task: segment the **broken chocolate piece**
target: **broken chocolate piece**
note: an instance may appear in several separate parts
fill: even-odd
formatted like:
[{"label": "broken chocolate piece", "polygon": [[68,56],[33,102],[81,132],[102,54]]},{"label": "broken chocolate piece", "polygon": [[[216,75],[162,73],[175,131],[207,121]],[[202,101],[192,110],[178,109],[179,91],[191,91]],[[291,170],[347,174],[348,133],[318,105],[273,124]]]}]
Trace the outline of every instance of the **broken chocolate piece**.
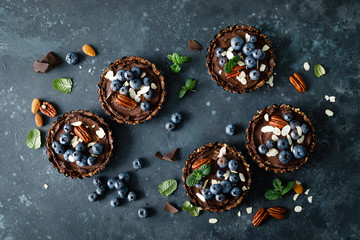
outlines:
[{"label": "broken chocolate piece", "polygon": [[61,59],[58,56],[51,52],[49,52],[39,61],[37,60],[35,61],[33,67],[36,73],[45,73],[51,70],[56,67],[61,63]]},{"label": "broken chocolate piece", "polygon": [[173,162],[176,160],[177,155],[179,148],[177,148],[173,150],[163,156],[160,152],[156,152],[155,155],[157,157],[162,160],[165,160]]},{"label": "broken chocolate piece", "polygon": [[174,214],[178,212],[178,209],[174,207],[174,206],[167,202],[166,202],[164,206],[164,212],[172,212],[170,213]]},{"label": "broken chocolate piece", "polygon": [[202,49],[202,47],[197,41],[193,40],[189,40],[188,42],[188,46],[190,50],[199,51],[203,50]]}]

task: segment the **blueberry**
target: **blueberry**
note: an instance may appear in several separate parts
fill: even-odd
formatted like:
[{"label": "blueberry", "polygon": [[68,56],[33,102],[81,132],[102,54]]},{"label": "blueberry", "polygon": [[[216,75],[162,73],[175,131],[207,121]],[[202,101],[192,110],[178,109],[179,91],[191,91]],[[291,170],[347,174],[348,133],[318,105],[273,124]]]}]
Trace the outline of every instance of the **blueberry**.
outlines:
[{"label": "blueberry", "polygon": [[131,79],[130,82],[130,87],[134,89],[135,90],[137,90],[141,88],[142,84],[142,83],[141,79],[137,78],[133,78],[135,79]]},{"label": "blueberry", "polygon": [[143,84],[146,86],[150,86],[152,82],[153,82],[151,78],[147,77],[144,77],[143,80]]},{"label": "blueberry", "polygon": [[232,49],[236,51],[240,50],[244,43],[243,39],[242,38],[237,36],[237,37],[232,38],[230,43],[232,48],[234,48]]},{"label": "blueberry", "polygon": [[220,184],[222,187],[222,193],[223,193],[225,194],[230,192],[232,188],[232,186],[230,182],[226,180],[222,181],[221,180]]},{"label": "blueberry", "polygon": [[224,49],[219,47],[219,49],[218,47],[215,51],[216,56],[220,58],[221,57],[223,56],[221,55],[225,50]]},{"label": "blueberry", "polygon": [[257,37],[254,35],[250,35],[249,40],[248,42],[255,43],[257,41]]},{"label": "blueberry", "polygon": [[89,156],[87,159],[87,164],[90,166],[92,166],[96,163],[97,159],[97,158],[93,156]]},{"label": "blueberry", "polygon": [[210,192],[215,195],[219,194],[221,192],[222,188],[220,184],[214,184],[210,186]]},{"label": "blueberry", "polygon": [[285,113],[283,117],[283,119],[287,121],[288,122],[290,122],[293,118],[293,117],[292,113]]},{"label": "blueberry", "polygon": [[55,151],[56,154],[64,154],[66,150],[66,146],[62,144],[60,144],[60,147],[56,150]]},{"label": "blueberry", "polygon": [[245,59],[245,63],[246,67],[250,69],[256,66],[257,64],[256,60],[251,56],[247,56]]},{"label": "blueberry", "polygon": [[302,133],[304,134],[304,135],[308,133],[309,129],[307,125],[305,124],[301,124]]},{"label": "blueberry", "polygon": [[257,70],[254,70],[250,71],[249,75],[250,79],[255,81],[258,80],[259,80],[260,76],[260,72]]},{"label": "blueberry", "polygon": [[126,187],[125,183],[121,180],[119,179],[117,179],[114,184],[115,189],[119,190]]},{"label": "blueberry", "polygon": [[127,86],[122,86],[119,91],[120,94],[124,95],[128,95],[129,91],[129,87]]},{"label": "blueberry", "polygon": [[51,147],[52,145],[52,149],[56,151],[56,150],[60,148],[61,144],[57,141],[53,141]]},{"label": "blueberry", "polygon": [[119,190],[117,191],[119,192],[117,192],[120,198],[125,199],[126,198],[129,191],[127,187],[125,187]]},{"label": "blueberry", "polygon": [[285,151],[281,151],[278,156],[278,160],[279,159],[281,163],[285,164],[289,162],[292,158],[292,154],[288,151],[284,150]]},{"label": "blueberry", "polygon": [[106,183],[104,178],[102,177],[97,177],[93,179],[93,182],[94,186],[98,187],[101,186],[105,185]]},{"label": "blueberry", "polygon": [[153,97],[153,93],[152,89],[150,89],[145,93],[143,95],[145,99],[151,99]]},{"label": "blueberry", "polygon": [[120,180],[121,180],[125,183],[131,182],[130,181],[131,177],[129,173],[130,172],[120,172],[118,176]]},{"label": "blueberry", "polygon": [[130,71],[126,71],[124,74],[124,76],[126,80],[130,80],[134,78],[134,74]]},{"label": "blueberry", "polygon": [[93,154],[98,155],[100,155],[103,151],[103,145],[99,143],[97,143],[93,145],[91,149]]},{"label": "blueberry", "polygon": [[226,168],[228,164],[228,161],[226,157],[220,157],[217,161],[218,166],[221,168]]},{"label": "blueberry", "polygon": [[85,144],[81,143],[77,144],[77,146],[75,147],[75,151],[77,151],[83,153],[86,151],[87,147]]},{"label": "blueberry", "polygon": [[300,145],[297,145],[293,147],[292,152],[293,153],[295,158],[298,159],[304,158],[307,152],[306,148],[304,146]]},{"label": "blueberry", "polygon": [[219,65],[224,67],[228,60],[226,58],[222,57],[220,57],[219,61]]},{"label": "blueberry", "polygon": [[175,129],[176,126],[174,122],[170,121],[165,124],[165,128],[170,131],[176,130]]},{"label": "blueberry", "polygon": [[73,152],[72,156],[75,162],[76,161],[80,161],[82,158],[82,153],[77,151],[76,151],[74,152]]},{"label": "blueberry", "polygon": [[221,202],[223,202],[226,198],[226,196],[224,194],[220,193],[221,194],[217,194],[215,197],[216,201]]},{"label": "blueberry", "polygon": [[237,183],[241,180],[240,179],[239,175],[235,173],[231,173],[228,180],[231,184]]},{"label": "blueberry", "polygon": [[242,50],[244,54],[249,56],[249,54],[250,56],[255,49],[255,47],[254,43],[250,42],[246,43],[245,43],[242,49]]},{"label": "blueberry", "polygon": [[69,133],[70,132],[74,129],[73,128],[70,124],[65,124],[63,128],[65,132]]},{"label": "blueberry", "polygon": [[275,148],[276,144],[273,140],[267,140],[266,142],[266,146],[268,149]]},{"label": "blueberry", "polygon": [[290,145],[287,139],[286,138],[282,138],[278,140],[277,145],[278,149],[280,150],[284,150],[289,149]]},{"label": "blueberry", "polygon": [[68,52],[65,59],[68,64],[73,65],[77,64],[79,60],[77,53],[73,52],[69,52],[69,54]]},{"label": "blueberry", "polygon": [[127,197],[128,201],[130,201],[131,202],[136,200],[136,193],[132,191],[130,192],[129,192]]},{"label": "blueberry", "polygon": [[232,196],[236,197],[240,196],[241,192],[241,191],[238,187],[234,187],[234,189],[233,187],[230,193]]},{"label": "blueberry", "polygon": [[122,83],[118,80],[113,80],[112,82],[111,80],[111,84],[110,86],[113,91],[119,91],[122,86]]},{"label": "blueberry", "polygon": [[140,107],[142,111],[149,111],[150,109],[150,103],[146,101],[142,101],[144,102],[141,102]]},{"label": "blueberry", "polygon": [[297,130],[292,130],[294,131],[291,131],[290,135],[293,140],[297,140],[300,139],[300,135],[299,137],[298,132]]},{"label": "blueberry", "polygon": [[176,124],[179,124],[182,120],[182,114],[178,112],[176,112],[172,114],[171,117],[171,121]]},{"label": "blueberry", "polygon": [[74,152],[74,150],[72,149],[67,149],[64,154],[63,156],[66,161],[70,161],[69,158],[69,156],[73,154]]},{"label": "blueberry", "polygon": [[110,205],[115,208],[115,207],[119,207],[120,205],[120,199],[119,198],[115,198],[110,201]]},{"label": "blueberry", "polygon": [[213,195],[209,189],[210,188],[203,188],[201,191],[201,193],[204,197],[207,201],[208,200],[214,197],[213,196]]},{"label": "blueberry", "polygon": [[87,165],[87,156],[86,155],[82,155],[80,160],[77,160],[76,163],[78,166],[83,167]]},{"label": "blueberry", "polygon": [[262,144],[260,146],[259,144],[258,151],[262,154],[266,154],[268,151],[268,149],[266,145]]},{"label": "blueberry", "polygon": [[101,185],[96,188],[96,193],[101,196],[104,196],[106,193],[108,189],[105,185]]},{"label": "blueberry", "polygon": [[237,170],[238,166],[238,161],[234,160],[230,160],[228,166],[230,170],[235,171]]},{"label": "blueberry", "polygon": [[117,180],[117,178],[113,177],[109,178],[107,181],[107,185],[109,189],[114,189],[115,187],[115,183]]},{"label": "blueberry", "polygon": [[226,126],[225,130],[226,134],[229,134],[227,135],[233,136],[235,133],[235,126],[232,124],[230,124]]},{"label": "blueberry", "polygon": [[138,158],[134,160],[132,164],[133,168],[136,169],[141,169],[143,166],[143,161],[139,158]]},{"label": "blueberry", "polygon": [[133,71],[134,77],[140,77],[141,73],[141,71],[139,67],[133,67],[131,70],[132,73]]},{"label": "blueberry", "polygon": [[96,192],[93,192],[88,195],[88,200],[91,202],[96,202],[94,201],[98,200],[99,196]]},{"label": "blueberry", "polygon": [[61,144],[66,145],[70,144],[71,140],[71,137],[69,133],[66,133],[62,134],[59,138],[60,145]]},{"label": "blueberry", "polygon": [[138,214],[139,218],[146,218],[148,215],[148,210],[145,208],[141,208],[138,210]]},{"label": "blueberry", "polygon": [[299,126],[300,126],[300,122],[296,120],[294,120],[290,121],[290,123],[291,129],[296,130],[296,127]]},{"label": "blueberry", "polygon": [[262,50],[258,49],[255,49],[252,53],[252,57],[256,59],[257,60],[263,60],[265,58],[265,54]]},{"label": "blueberry", "polygon": [[218,169],[216,173],[216,177],[219,179],[224,179],[224,177],[225,171],[222,169]]},{"label": "blueberry", "polygon": [[122,70],[117,71],[116,76],[117,80],[121,81],[125,81],[126,80],[125,77],[125,70],[124,70],[120,69]]}]

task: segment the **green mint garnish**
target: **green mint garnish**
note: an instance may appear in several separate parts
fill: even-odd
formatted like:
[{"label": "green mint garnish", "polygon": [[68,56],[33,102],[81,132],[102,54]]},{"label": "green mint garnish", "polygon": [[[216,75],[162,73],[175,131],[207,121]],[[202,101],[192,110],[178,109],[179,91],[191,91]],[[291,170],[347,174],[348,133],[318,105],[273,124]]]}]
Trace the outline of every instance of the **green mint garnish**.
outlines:
[{"label": "green mint garnish", "polygon": [[71,92],[72,88],[72,84],[73,84],[71,79],[67,78],[58,78],[53,81],[53,85],[54,89],[60,91],[65,94],[67,94]]},{"label": "green mint garnish", "polygon": [[204,164],[198,169],[193,171],[186,179],[186,185],[190,187],[195,185],[195,184],[199,183],[202,178],[210,174],[211,170],[211,166],[208,164]]},{"label": "green mint garnish", "polygon": [[179,98],[183,98],[187,91],[191,91],[195,92],[194,88],[195,86],[197,81],[194,79],[188,78],[185,82],[185,84],[179,92],[178,96]]},{"label": "green mint garnish", "polygon": [[200,212],[200,211],[199,207],[193,205],[188,201],[187,201],[182,205],[182,209],[186,212],[190,212],[190,214],[194,217],[198,216]]},{"label": "green mint garnish", "polygon": [[225,65],[224,68],[224,72],[226,73],[230,73],[237,64],[240,59],[240,56],[238,55],[236,55],[228,61]]},{"label": "green mint garnish", "polygon": [[274,189],[270,189],[265,192],[265,198],[271,200],[275,200],[283,197],[283,195],[284,195],[292,189],[294,185],[294,183],[293,181],[289,181],[285,186],[283,186],[281,180],[277,178],[276,177],[273,181],[273,183]]},{"label": "green mint garnish", "polygon": [[202,176],[206,176],[210,174],[211,170],[211,168],[209,164],[203,164],[198,170]]},{"label": "green mint garnish", "polygon": [[169,179],[163,182],[159,185],[158,190],[162,195],[163,196],[168,196],[172,194],[177,188],[177,181],[174,179]]},{"label": "green mint garnish", "polygon": [[326,73],[324,68],[319,64],[318,64],[314,66],[314,72],[317,77],[321,77],[322,76]]},{"label": "green mint garnish", "polygon": [[181,70],[181,66],[179,64],[175,63],[172,65],[171,66],[171,71],[176,74],[180,72]]},{"label": "green mint garnish", "polygon": [[36,149],[40,148],[41,144],[41,134],[39,130],[37,129],[32,129],[30,132],[28,137],[26,141],[26,144],[29,148]]},{"label": "green mint garnish", "polygon": [[179,73],[181,69],[181,68],[180,64],[184,63],[189,62],[191,58],[190,57],[182,56],[181,57],[178,53],[174,53],[171,55],[172,54],[167,55],[168,60],[172,61],[173,63],[173,65],[171,65],[171,71],[175,74]]},{"label": "green mint garnish", "polygon": [[194,206],[188,201],[184,202],[184,204],[182,205],[182,209],[187,212],[191,210],[190,209]]}]

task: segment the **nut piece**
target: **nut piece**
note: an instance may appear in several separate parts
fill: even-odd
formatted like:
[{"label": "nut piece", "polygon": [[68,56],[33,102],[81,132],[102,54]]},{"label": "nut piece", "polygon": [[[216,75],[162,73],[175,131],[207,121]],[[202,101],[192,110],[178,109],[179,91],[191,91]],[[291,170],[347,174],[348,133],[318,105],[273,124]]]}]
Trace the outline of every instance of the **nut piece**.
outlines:
[{"label": "nut piece", "polygon": [[36,113],[35,116],[35,122],[38,127],[42,127],[43,125],[43,120],[42,116],[38,113]]},{"label": "nut piece", "polygon": [[289,78],[290,83],[300,92],[302,93],[306,91],[307,88],[305,83],[301,76],[297,73],[294,73],[292,77],[291,75]]},{"label": "nut piece", "polygon": [[86,143],[88,143],[92,141],[91,136],[87,129],[84,125],[79,125],[81,126],[75,126],[74,129],[74,133]]},{"label": "nut piece", "polygon": [[300,184],[295,183],[293,189],[297,194],[302,194],[304,190],[302,185]]},{"label": "nut piece", "polygon": [[285,127],[285,126],[289,124],[282,118],[278,116],[271,116],[269,123],[269,125],[275,128],[276,127],[280,129],[280,130]]},{"label": "nut piece", "polygon": [[254,216],[253,221],[252,219],[252,224],[256,227],[260,226],[267,218],[269,214],[264,208],[260,208],[256,213]]},{"label": "nut piece", "polygon": [[83,45],[82,49],[85,54],[91,56],[96,56],[95,50],[89,45],[85,44],[86,45]]},{"label": "nut piece", "polygon": [[116,99],[115,98],[116,103],[117,103],[131,109],[135,108],[137,105],[137,103],[135,101],[128,97],[124,95],[120,94],[119,93]]},{"label": "nut piece", "polygon": [[273,217],[281,220],[286,218],[287,216],[286,217],[287,212],[288,212],[286,208],[282,207],[271,207],[267,209],[267,211],[269,214],[269,215]]},{"label": "nut piece", "polygon": [[54,105],[52,105],[48,102],[43,102],[43,103],[40,108],[40,111],[45,115],[51,117],[55,117],[57,114],[57,112],[53,106]]},{"label": "nut piece", "polygon": [[240,75],[241,71],[247,67],[245,66],[236,65],[230,73],[225,73],[226,77],[229,78],[234,78],[239,75]]},{"label": "nut piece", "polygon": [[206,158],[202,159],[200,159],[195,162],[192,166],[192,169],[196,169],[200,168],[203,164],[210,164],[211,160],[212,159]]},{"label": "nut piece", "polygon": [[38,112],[41,105],[41,103],[39,99],[35,98],[34,98],[32,102],[31,109],[32,113],[34,113],[34,114]]}]

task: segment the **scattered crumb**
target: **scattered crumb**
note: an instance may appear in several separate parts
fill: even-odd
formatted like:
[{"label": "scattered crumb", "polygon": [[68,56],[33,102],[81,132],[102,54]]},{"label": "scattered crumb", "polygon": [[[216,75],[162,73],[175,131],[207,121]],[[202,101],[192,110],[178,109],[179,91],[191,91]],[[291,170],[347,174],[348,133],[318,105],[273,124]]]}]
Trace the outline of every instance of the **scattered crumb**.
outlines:
[{"label": "scattered crumb", "polygon": [[329,98],[330,102],[335,102],[336,101],[336,97],[334,96],[330,96]]},{"label": "scattered crumb", "polygon": [[310,190],[311,189],[307,189],[305,192],[305,195],[308,195]]},{"label": "scattered crumb", "polygon": [[218,219],[214,218],[210,218],[209,221],[210,224],[214,224],[218,222]]},{"label": "scattered crumb", "polygon": [[252,207],[247,207],[249,208],[246,208],[247,213],[250,214],[252,213]]},{"label": "scattered crumb", "polygon": [[293,198],[294,201],[296,201],[299,195],[300,194],[295,194]]},{"label": "scattered crumb", "polygon": [[326,115],[330,117],[332,117],[334,114],[331,110],[327,109],[326,108],[325,113]]},{"label": "scattered crumb", "polygon": [[88,72],[91,73],[92,71],[92,69],[89,69]]},{"label": "scattered crumb", "polygon": [[300,206],[296,206],[294,209],[294,211],[299,213],[300,212],[302,211],[302,207]]},{"label": "scattered crumb", "polygon": [[310,68],[310,66],[308,62],[305,62],[303,65],[304,68],[307,72]]},{"label": "scattered crumb", "polygon": [[327,95],[325,95],[325,99],[328,101],[329,100],[329,96]]},{"label": "scattered crumb", "polygon": [[47,189],[48,189],[49,185],[48,187],[48,184],[44,184],[44,188]]},{"label": "scattered crumb", "polygon": [[239,211],[237,215],[239,216],[237,217],[241,217],[241,211]]},{"label": "scattered crumb", "polygon": [[79,65],[79,69],[82,69],[82,67],[83,66]]},{"label": "scattered crumb", "polygon": [[298,185],[301,185],[301,182],[297,180],[294,182]]},{"label": "scattered crumb", "polygon": [[309,196],[308,199],[309,203],[312,203],[313,196]]},{"label": "scattered crumb", "polygon": [[[274,86],[273,81],[273,76],[270,76],[268,81],[265,82],[271,87],[273,87]],[[275,74],[274,73],[274,75],[275,75]]]}]

